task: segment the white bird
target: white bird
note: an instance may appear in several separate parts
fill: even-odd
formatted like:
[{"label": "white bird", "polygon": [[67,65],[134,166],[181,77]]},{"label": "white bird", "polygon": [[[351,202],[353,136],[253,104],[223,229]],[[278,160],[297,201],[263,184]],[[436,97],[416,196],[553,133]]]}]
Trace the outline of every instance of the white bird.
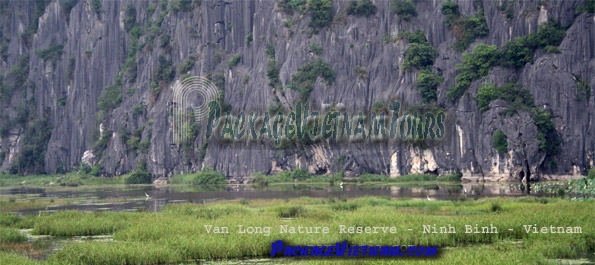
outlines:
[{"label": "white bird", "polygon": [[151,197],[145,192],[146,197],[149,198]]},{"label": "white bird", "polygon": [[340,186],[343,190],[343,182],[342,183],[341,181]]},{"label": "white bird", "polygon": [[464,194],[467,194],[467,191],[465,187],[464,190]]},{"label": "white bird", "polygon": [[430,198],[428,194],[427,197],[428,202],[429,201],[433,201],[434,200]]}]

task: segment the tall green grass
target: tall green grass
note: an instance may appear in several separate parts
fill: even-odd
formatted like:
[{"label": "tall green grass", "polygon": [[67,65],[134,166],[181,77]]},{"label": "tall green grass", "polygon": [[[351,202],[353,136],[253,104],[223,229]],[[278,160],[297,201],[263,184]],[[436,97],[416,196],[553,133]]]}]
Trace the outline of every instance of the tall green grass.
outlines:
[{"label": "tall green grass", "polygon": [[[243,205],[238,202],[218,202],[206,205],[181,204],[168,206],[160,213],[143,212],[139,213],[88,213],[69,211],[36,218],[34,233],[60,236],[91,235],[114,233],[114,242],[89,242],[68,244],[45,261],[49,264],[148,264],[177,263],[198,259],[228,259],[252,257],[265,257],[269,255],[271,242],[280,239],[292,245],[324,245],[342,241],[358,245],[384,245],[405,244],[438,246],[444,250],[441,257],[430,262],[440,264],[487,264],[548,264],[548,259],[563,258],[576,258],[595,251],[595,217],[589,209],[593,209],[595,201],[575,202],[563,199],[523,198],[499,198],[459,201],[435,201],[404,199],[393,199],[389,197],[363,197],[355,199],[326,199],[302,197],[288,200],[257,200]],[[535,225],[540,226],[581,226],[583,234],[542,234],[526,233],[521,225]],[[396,227],[397,234],[338,233],[341,225],[348,227]],[[281,233],[281,225],[293,227],[329,227],[329,234]],[[465,225],[476,225],[483,226],[494,225],[498,230],[498,234],[465,234]],[[423,233],[423,225],[454,226],[457,234]],[[380,264],[410,262],[415,260],[372,259],[340,260],[349,263],[375,263]],[[238,225],[245,227],[270,227],[270,233],[250,234],[239,234]],[[323,264],[339,261],[334,259],[291,260],[307,264]],[[213,229],[209,234],[205,226],[227,227],[229,233],[215,234]],[[13,217],[6,217],[6,223],[14,224]]]},{"label": "tall green grass", "polygon": [[17,229],[11,228],[0,227],[0,244],[3,243],[21,243],[27,241],[27,237],[24,235],[19,231]]},{"label": "tall green grass", "polygon": [[64,211],[51,215],[39,217],[36,221],[33,230],[33,234],[57,236],[89,236],[107,234],[111,234],[129,225],[132,220],[138,218],[139,213],[126,213],[128,214],[109,212],[104,212],[86,213],[78,211]]},{"label": "tall green grass", "polygon": [[0,226],[8,227],[12,227],[16,225],[18,223],[22,221],[22,216],[21,218],[18,214],[12,213],[0,213]]},{"label": "tall green grass", "polygon": [[16,253],[12,253],[2,252],[0,250],[0,264],[21,265],[33,265],[40,264],[40,262],[36,261],[24,256],[20,255]]},{"label": "tall green grass", "polygon": [[90,242],[84,243],[69,244],[55,254],[50,257],[48,261],[49,264],[90,265],[110,265],[133,264],[161,264],[170,263],[183,260],[179,254],[175,250],[166,247],[159,243],[153,242],[113,242],[107,243],[101,242]]}]

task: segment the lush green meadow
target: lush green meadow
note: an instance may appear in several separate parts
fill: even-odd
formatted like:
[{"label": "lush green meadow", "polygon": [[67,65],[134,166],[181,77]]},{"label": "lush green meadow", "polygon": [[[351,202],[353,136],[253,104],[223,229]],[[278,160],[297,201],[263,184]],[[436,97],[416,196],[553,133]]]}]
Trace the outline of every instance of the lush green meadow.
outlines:
[{"label": "lush green meadow", "polygon": [[[383,258],[359,258],[347,259],[327,258],[277,259],[270,263],[335,264],[394,264],[408,263],[454,264],[557,264],[556,259],[576,259],[593,256],[595,251],[594,200],[574,201],[566,199],[537,198],[533,197],[445,201],[434,201],[390,198],[386,197],[366,197],[348,200],[339,198],[314,199],[305,197],[300,199],[282,200],[227,201],[203,205],[189,204],[168,205],[163,212],[106,212],[86,213],[75,211],[66,211],[48,215],[22,217],[11,213],[0,213],[0,264],[191,264],[197,260],[226,260],[242,258],[266,258],[271,250],[271,242],[280,239],[292,245],[326,245],[346,241],[353,245],[430,245],[440,247],[440,257],[423,259]],[[113,235],[113,241],[71,241],[42,259],[34,259],[41,248],[34,240],[23,237],[18,228],[31,228],[32,235],[47,235],[60,239],[77,236]],[[527,233],[522,225],[536,225],[540,227],[582,227],[582,233]],[[397,233],[340,233],[340,225],[348,227],[396,227]],[[329,227],[329,233],[281,233],[281,225],[292,227]],[[451,225],[456,228],[456,234],[423,233],[423,225],[434,225],[438,227]],[[496,226],[499,233],[484,234],[465,233],[465,225],[476,226]],[[257,234],[240,233],[239,224],[244,229],[248,227],[271,227],[270,232]],[[214,234],[214,228],[207,232],[208,225],[228,228],[229,233]]]}]

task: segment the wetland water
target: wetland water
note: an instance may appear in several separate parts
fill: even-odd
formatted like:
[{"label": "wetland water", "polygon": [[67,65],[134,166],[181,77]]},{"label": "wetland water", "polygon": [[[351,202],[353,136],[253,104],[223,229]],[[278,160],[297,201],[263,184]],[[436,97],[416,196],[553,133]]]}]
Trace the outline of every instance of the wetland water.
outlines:
[{"label": "wetland water", "polygon": [[[108,185],[68,187],[50,186],[17,186],[0,188],[0,199],[4,201],[15,202],[24,207],[14,210],[22,215],[42,216],[43,220],[50,220],[52,213],[63,210],[79,210],[89,212],[147,211],[160,212],[167,204],[185,203],[206,204],[222,201],[252,201],[256,202],[271,199],[294,199],[303,203],[307,202],[303,197],[344,199],[351,199],[367,196],[390,198],[393,203],[401,198],[417,200],[424,204],[433,204],[427,199],[443,205],[446,201],[463,199],[472,200],[496,197],[544,196],[519,183],[438,183],[417,182],[413,183],[390,183],[329,185],[328,183],[304,184],[273,184],[264,187],[249,185],[230,185],[209,189],[184,185]],[[30,228],[19,230],[28,237],[28,243],[40,249],[26,255],[41,261],[66,251],[74,245],[93,247],[98,243],[107,245],[119,243],[121,239],[114,240],[114,233],[88,236],[61,236],[35,235]],[[264,256],[247,258],[238,258],[222,260],[196,259],[174,264],[294,264],[295,259],[271,259]],[[593,264],[593,252],[574,256],[578,259],[552,259],[553,264]],[[470,215],[464,218],[480,218],[484,213],[479,213],[475,207],[450,215],[454,221],[458,215]],[[27,207],[38,201],[51,202],[49,206],[37,207]],[[498,243],[511,245],[523,243],[522,239],[517,242],[507,241]],[[350,216],[351,212],[336,210],[337,215]],[[168,211],[154,215],[164,219],[168,216]],[[426,217],[432,219],[435,214],[419,212]],[[450,247],[459,251],[469,251],[460,247]],[[191,224],[201,221],[193,217]],[[512,210],[511,206],[503,205],[508,211]],[[68,216],[63,216],[63,221],[68,223]],[[415,214],[404,211],[404,215]],[[99,217],[109,213],[99,213]],[[197,223],[196,227],[202,227],[201,223]],[[127,233],[120,231],[121,237]],[[132,221],[129,225],[138,225]],[[243,218],[249,215],[238,215]],[[324,222],[315,218],[316,222]],[[38,225],[44,226],[40,220]],[[155,231],[154,227],[147,231]],[[172,226],[172,231],[178,231]]]},{"label": "wetland water", "polygon": [[193,203],[202,204],[216,201],[227,200],[279,199],[304,197],[325,198],[354,198],[366,196],[378,196],[396,198],[411,198],[425,200],[434,200],[475,199],[490,197],[538,195],[533,193],[524,185],[517,183],[461,183],[451,184],[416,183],[392,184],[347,184],[341,185],[317,184],[277,184],[264,187],[248,185],[229,185],[210,189],[181,185],[117,185],[66,187],[29,187],[25,186],[0,188],[0,197],[11,198],[18,200],[33,200],[37,198],[52,199],[70,199],[68,205],[52,206],[18,211],[22,214],[31,214],[43,212],[53,212],[61,210],[104,211],[161,211],[165,205],[175,203]]}]

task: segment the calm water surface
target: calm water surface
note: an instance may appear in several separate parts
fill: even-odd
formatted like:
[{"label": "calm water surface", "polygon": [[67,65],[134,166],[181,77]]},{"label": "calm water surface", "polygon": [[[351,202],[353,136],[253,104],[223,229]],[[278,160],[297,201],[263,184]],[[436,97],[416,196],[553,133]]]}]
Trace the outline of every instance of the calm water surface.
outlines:
[{"label": "calm water surface", "polygon": [[33,209],[21,211],[22,214],[73,209],[87,211],[135,211],[140,210],[161,211],[165,205],[173,203],[196,203],[201,204],[224,200],[286,199],[303,197],[326,198],[332,197],[339,198],[353,198],[365,196],[381,196],[393,198],[408,198],[430,200],[451,200],[463,198],[472,199],[487,197],[508,197],[534,195],[527,186],[517,183],[475,183],[453,184],[412,183],[388,184],[357,184],[331,185],[323,183],[320,184],[280,184],[263,187],[248,185],[230,185],[212,188],[172,185],[157,186],[153,185],[127,185],[64,187],[29,187],[25,186],[5,188],[0,188],[0,197],[11,197],[19,199],[50,198],[72,198],[73,202],[69,205],[49,207],[41,209]]}]

